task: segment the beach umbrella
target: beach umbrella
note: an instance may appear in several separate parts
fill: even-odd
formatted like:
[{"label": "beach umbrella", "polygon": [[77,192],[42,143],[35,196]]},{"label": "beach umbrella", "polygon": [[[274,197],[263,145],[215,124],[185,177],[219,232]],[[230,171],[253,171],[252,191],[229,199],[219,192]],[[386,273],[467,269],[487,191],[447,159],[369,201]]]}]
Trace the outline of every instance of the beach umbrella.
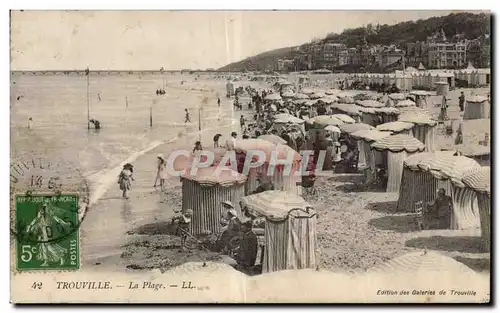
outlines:
[{"label": "beach umbrella", "polygon": [[380,140],[391,135],[391,133],[389,132],[384,132],[374,129],[370,129],[372,130],[359,130],[350,134],[355,139],[359,140],[363,140],[370,143],[375,141]]},{"label": "beach umbrella", "polygon": [[274,144],[287,144],[286,140],[278,136],[271,134],[267,135],[263,135],[258,137],[258,139],[260,139],[268,141]]},{"label": "beach umbrella", "polygon": [[316,104],[318,101],[319,100],[305,100],[305,101],[304,105],[308,106],[312,106]]},{"label": "beach umbrella", "polygon": [[333,95],[326,95],[324,98],[330,99],[334,102],[338,102],[338,100],[339,100],[337,96]]},{"label": "beach umbrella", "polygon": [[294,99],[309,99],[309,96],[305,94],[301,93],[298,93],[294,95]]},{"label": "beach umbrella", "polygon": [[[196,172],[187,171],[181,176],[182,186],[182,211],[192,210],[193,214],[192,223],[190,223],[190,232],[194,235],[199,235],[209,233],[216,234],[220,232],[220,217],[223,212],[221,202],[226,201],[230,201],[237,204],[244,195],[245,191],[244,187],[247,177],[229,169],[218,170],[218,167],[213,166],[205,168],[198,168]],[[238,216],[242,216],[241,213],[237,208]]]},{"label": "beach umbrella", "polygon": [[405,100],[403,100],[396,103],[394,107],[398,108],[403,107],[416,107],[416,103],[414,101],[407,99]]},{"label": "beach umbrella", "polygon": [[371,148],[380,152],[387,152],[387,169],[388,175],[387,192],[397,192],[399,191],[402,178],[403,166],[403,161],[410,155],[424,151],[425,145],[414,137],[402,134],[392,135],[381,139],[371,144]]},{"label": "beach umbrella", "polygon": [[344,133],[350,134],[358,131],[365,130],[372,130],[375,128],[372,126],[367,124],[361,123],[355,123],[353,124],[343,124],[339,126],[340,130]]},{"label": "beach umbrella", "polygon": [[266,95],[265,100],[274,101],[280,100],[282,99],[280,95],[277,93],[271,93],[273,94]]},{"label": "beach umbrella", "polygon": [[404,122],[398,121],[394,121],[396,122],[392,122],[381,124],[376,126],[376,129],[380,131],[389,131],[393,133],[394,134],[404,133],[404,134],[413,136],[413,134],[411,131],[414,125],[413,123]]},{"label": "beach umbrella", "polygon": [[316,268],[316,213],[310,204],[298,195],[283,191],[275,190],[271,190],[248,196],[241,199],[241,207],[247,210],[249,214],[258,217],[264,217],[266,221],[265,229],[267,234],[275,234],[265,236],[266,243],[266,247],[262,269],[264,273],[292,269]]},{"label": "beach umbrella", "polygon": [[285,92],[280,95],[284,98],[292,98],[296,95],[292,92]]}]

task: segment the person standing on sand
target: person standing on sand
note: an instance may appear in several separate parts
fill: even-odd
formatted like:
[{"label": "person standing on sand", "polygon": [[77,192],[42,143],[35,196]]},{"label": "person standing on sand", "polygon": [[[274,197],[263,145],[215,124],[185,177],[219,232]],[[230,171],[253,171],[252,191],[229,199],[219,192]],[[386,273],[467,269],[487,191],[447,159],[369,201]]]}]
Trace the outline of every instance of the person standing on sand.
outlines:
[{"label": "person standing on sand", "polygon": [[32,125],[33,121],[31,117],[30,116],[28,120],[28,124],[27,126],[28,130],[31,130],[32,129]]},{"label": "person standing on sand", "polygon": [[120,187],[120,190],[122,190],[122,197],[126,199],[129,199],[128,192],[131,188],[131,181],[135,181],[132,175],[133,173],[133,167],[134,166],[129,163],[128,163],[123,166],[123,168],[118,179],[118,183]]},{"label": "person standing on sand", "polygon": [[195,151],[202,151],[203,149],[200,141],[197,141],[196,140],[195,145],[192,152],[193,152],[193,154],[197,152]]},{"label": "person standing on sand", "polygon": [[459,98],[459,103],[460,111],[464,111],[465,98],[464,93],[462,90],[460,97]]},{"label": "person standing on sand", "polygon": [[190,122],[191,122],[190,117],[190,115],[188,109],[185,109],[185,123]]},{"label": "person standing on sand", "polygon": [[234,150],[237,136],[237,134],[236,132],[232,132],[231,134],[231,138],[227,141],[226,142],[226,148],[229,150]]},{"label": "person standing on sand", "polygon": [[167,174],[166,167],[166,162],[162,154],[159,154],[157,157],[157,174],[154,186],[154,189],[157,185],[157,182],[159,179],[160,187],[163,191],[163,188]]},{"label": "person standing on sand", "polygon": [[220,97],[218,97],[217,104],[218,102],[218,107],[220,107],[220,102],[221,104]]}]

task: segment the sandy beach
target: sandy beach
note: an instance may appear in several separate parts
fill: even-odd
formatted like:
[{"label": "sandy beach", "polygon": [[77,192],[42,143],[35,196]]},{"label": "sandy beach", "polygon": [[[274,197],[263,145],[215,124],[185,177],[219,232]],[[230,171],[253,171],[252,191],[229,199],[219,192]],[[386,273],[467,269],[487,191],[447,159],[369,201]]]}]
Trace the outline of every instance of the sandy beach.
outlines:
[{"label": "sandy beach", "polygon": [[[360,174],[333,174],[327,177],[320,177],[316,183],[316,194],[305,197],[318,211],[319,217],[317,224],[320,259],[320,268],[344,272],[354,272],[363,271],[411,251],[435,251],[451,257],[478,272],[488,273],[490,266],[489,254],[480,252],[480,229],[456,230],[428,230],[416,232],[413,215],[396,213],[397,194],[363,189]],[[93,271],[115,269],[134,271],[157,269],[165,270],[190,261],[231,261],[203,248],[180,253],[180,239],[169,234],[168,223],[174,212],[181,209],[181,184],[178,178],[168,180],[165,192],[152,188],[156,172],[155,165],[157,153],[167,154],[174,149],[191,149],[193,142],[200,137],[195,133],[158,147],[140,156],[133,162],[136,172],[130,200],[123,200],[117,187],[113,185],[99,200],[89,213],[82,227],[82,248],[85,262],[83,267]],[[214,133],[228,134],[232,130],[239,131],[239,125],[220,125],[202,132],[202,143],[209,146]],[[450,108],[448,112],[450,119],[460,119],[458,104],[459,89],[450,92]],[[453,138],[445,135],[443,130],[438,133],[439,146],[445,146],[452,143]],[[245,110],[233,112],[235,123],[241,114],[248,116],[252,114],[243,101]],[[472,132],[466,135],[481,138],[483,129],[478,129],[476,135]],[[479,94],[485,90],[465,90],[466,94],[472,92]],[[437,117],[439,110],[431,107],[431,114]]]}]

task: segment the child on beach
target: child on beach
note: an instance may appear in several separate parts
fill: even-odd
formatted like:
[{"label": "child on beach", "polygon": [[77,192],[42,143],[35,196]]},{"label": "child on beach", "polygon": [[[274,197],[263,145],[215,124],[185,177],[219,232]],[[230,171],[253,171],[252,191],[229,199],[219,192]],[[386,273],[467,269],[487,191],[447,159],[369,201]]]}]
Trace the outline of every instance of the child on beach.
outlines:
[{"label": "child on beach", "polygon": [[200,141],[196,141],[195,144],[194,148],[193,149],[193,153],[196,153],[196,151],[202,151],[203,149]]},{"label": "child on beach", "polygon": [[163,187],[165,182],[167,172],[166,169],[166,162],[162,154],[159,154],[157,157],[157,174],[154,186],[154,189],[157,185],[157,182],[159,179],[160,187],[163,191]]},{"label": "child on beach", "polygon": [[189,209],[183,213],[179,216],[174,216],[172,219],[172,223],[177,223],[178,226],[177,231],[177,235],[180,236],[181,240],[181,249],[185,251],[185,244],[187,237],[189,233],[189,228],[190,224],[193,213],[193,211]]},{"label": "child on beach", "polygon": [[213,138],[214,144],[214,148],[219,148],[219,140],[222,135],[218,133],[219,134],[216,134]]},{"label": "child on beach", "polygon": [[134,181],[134,178],[132,177],[133,171],[133,165],[129,163],[128,163],[123,166],[123,168],[118,179],[118,183],[120,187],[120,190],[122,190],[122,197],[126,199],[129,199],[128,192],[131,188],[131,181]]},{"label": "child on beach", "polygon": [[185,123],[190,122],[191,122],[190,117],[190,115],[188,109],[185,109]]}]

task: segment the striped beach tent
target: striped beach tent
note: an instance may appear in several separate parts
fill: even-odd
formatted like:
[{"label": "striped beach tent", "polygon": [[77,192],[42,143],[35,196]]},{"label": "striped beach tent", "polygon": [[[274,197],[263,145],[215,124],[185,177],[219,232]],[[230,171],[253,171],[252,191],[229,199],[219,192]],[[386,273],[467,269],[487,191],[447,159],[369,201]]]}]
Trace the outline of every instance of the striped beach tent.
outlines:
[{"label": "striped beach tent", "polygon": [[248,211],[251,215],[259,217],[265,217],[265,247],[263,267],[263,273],[291,269],[315,268],[317,264],[316,253],[316,214],[311,205],[298,195],[282,191],[275,191],[268,191],[244,197],[241,200],[240,206]]},{"label": "striped beach tent", "polygon": [[465,186],[475,192],[477,197],[481,227],[481,236],[483,244],[483,249],[488,252],[490,251],[491,235],[491,187],[490,178],[492,173],[490,167],[479,167],[481,168],[474,169],[465,174],[462,180]]},{"label": "striped beach tent", "polygon": [[429,115],[416,113],[410,113],[406,114],[399,115],[399,121],[412,123],[414,124],[413,131],[413,136],[423,143],[424,143],[426,152],[432,152],[436,151],[436,143],[437,121],[433,120]]},{"label": "striped beach tent", "polygon": [[374,150],[382,152],[386,152],[388,180],[386,192],[398,192],[400,187],[403,168],[403,161],[409,157],[410,155],[424,151],[424,144],[415,138],[402,134],[397,135],[393,135],[386,137],[374,142],[370,147]]},{"label": "striped beach tent", "polygon": [[413,123],[404,122],[398,121],[393,121],[395,122],[391,122],[382,124],[376,126],[376,129],[380,131],[388,131],[393,133],[394,134],[404,134],[409,136],[413,136],[412,129],[414,125]]},{"label": "striped beach tent", "polygon": [[371,181],[374,177],[376,165],[383,163],[383,157],[380,152],[371,150],[370,144],[378,140],[389,136],[393,133],[389,132],[382,132],[375,129],[370,130],[361,130],[351,133],[350,135],[353,139],[358,140],[358,148],[360,154],[364,154],[364,158],[366,165],[365,178],[367,182]]},{"label": "striped beach tent", "polygon": [[487,97],[483,96],[472,96],[466,100],[463,119],[465,120],[476,119],[484,119],[490,117],[490,104]]},{"label": "striped beach tent", "polygon": [[386,123],[396,121],[401,111],[397,108],[391,107],[382,107],[380,108],[375,108],[375,114],[376,114],[381,118],[382,122],[382,123]]},{"label": "striped beach tent", "polygon": [[473,191],[466,188],[462,181],[463,176],[470,170],[481,167],[476,161],[470,158],[462,156],[455,156],[449,151],[441,151],[432,153],[424,153],[421,158],[411,157],[406,160],[400,192],[398,203],[398,210],[407,211],[412,211],[414,203],[418,201],[429,202],[435,200],[436,192],[439,188],[445,189],[446,193],[452,197],[453,207],[450,229],[465,229],[479,227],[479,216],[476,197]]},{"label": "striped beach tent", "polygon": [[[182,212],[189,210],[193,211],[192,221],[190,225],[190,231],[193,235],[197,235],[211,233],[215,234],[220,232],[220,219],[222,215],[222,207],[221,202],[230,200],[233,203],[238,203],[240,199],[244,196],[244,184],[247,177],[229,169],[212,166],[205,168],[198,168],[196,173],[186,173],[181,176],[182,186]],[[238,212],[238,216],[241,216],[241,212]]]},{"label": "striped beach tent", "polygon": [[382,107],[386,106],[382,103],[378,101],[372,100],[363,100],[355,102],[357,103],[355,104],[362,107],[367,107],[376,108]]},{"label": "striped beach tent", "polygon": [[308,100],[309,98],[309,96],[303,93],[296,93],[293,98],[299,100]]},{"label": "striped beach tent", "polygon": [[399,212],[414,212],[414,206],[415,202],[422,201],[426,203],[434,200],[436,195],[436,190],[439,188],[444,188],[449,190],[447,183],[443,184],[428,171],[425,171],[419,166],[421,162],[427,162],[428,159],[453,156],[453,152],[449,151],[437,151],[435,152],[426,152],[413,155],[404,160],[402,178],[399,192],[399,196],[396,210]]},{"label": "striped beach tent", "polygon": [[[260,160],[264,163],[257,167],[241,168],[248,177],[245,187],[245,194],[251,194],[258,186],[258,179],[265,181],[269,181],[273,183],[275,188],[279,190],[287,190],[297,194],[301,194],[301,176],[294,173],[301,170],[300,166],[301,156],[294,150],[288,146],[280,144],[276,145],[270,142],[260,139],[244,139],[236,141],[235,148],[237,154],[242,160],[246,160],[248,153],[259,151],[263,152],[265,156],[265,160]],[[259,161],[257,156],[253,155],[254,161]]]}]

